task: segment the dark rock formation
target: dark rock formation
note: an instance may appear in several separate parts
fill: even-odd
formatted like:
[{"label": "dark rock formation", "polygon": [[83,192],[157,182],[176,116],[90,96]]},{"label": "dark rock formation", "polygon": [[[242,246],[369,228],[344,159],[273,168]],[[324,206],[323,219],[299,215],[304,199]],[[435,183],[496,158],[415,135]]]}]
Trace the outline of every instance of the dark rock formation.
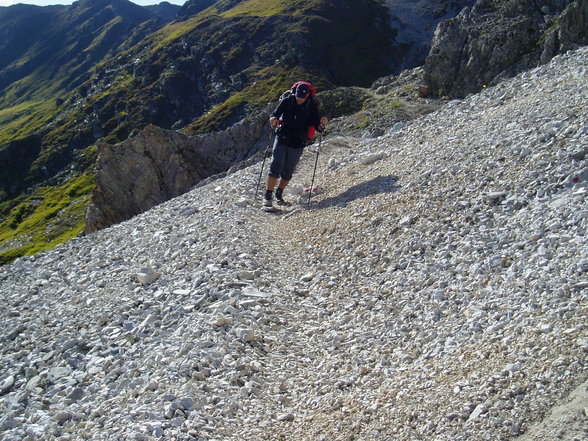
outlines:
[{"label": "dark rock formation", "polygon": [[397,42],[407,50],[406,54],[393,71],[398,74],[403,70],[413,68],[417,66],[422,66],[431,47],[431,42],[435,29],[440,22],[456,16],[464,7],[473,5],[476,0],[385,0],[385,4],[388,6],[392,28],[397,31]]},{"label": "dark rock formation", "polygon": [[588,26],[586,10],[587,0],[553,0],[521,1],[507,0],[503,1],[485,0],[478,0],[472,8],[467,7],[456,17],[439,24],[434,35],[431,50],[425,62],[426,80],[433,94],[460,97],[476,92],[500,78],[511,76],[548,61],[555,55],[572,48],[574,44],[586,44],[586,30]]},{"label": "dark rock formation", "polygon": [[128,219],[189,190],[200,181],[210,176],[227,170],[232,165],[248,157],[256,148],[256,142],[267,142],[266,138],[261,136],[267,123],[267,114],[263,113],[254,118],[243,120],[224,131],[194,136],[187,136],[175,131],[165,130],[152,125],[147,126],[140,134],[117,145],[101,144],[97,166],[97,181],[86,219],[86,232],[95,231]]},{"label": "dark rock formation", "polygon": [[574,2],[566,8],[559,18],[556,23],[548,32],[547,36],[544,41],[542,54],[540,60],[541,64],[546,64],[556,55],[578,47],[579,46],[588,45],[588,0],[580,0]]}]

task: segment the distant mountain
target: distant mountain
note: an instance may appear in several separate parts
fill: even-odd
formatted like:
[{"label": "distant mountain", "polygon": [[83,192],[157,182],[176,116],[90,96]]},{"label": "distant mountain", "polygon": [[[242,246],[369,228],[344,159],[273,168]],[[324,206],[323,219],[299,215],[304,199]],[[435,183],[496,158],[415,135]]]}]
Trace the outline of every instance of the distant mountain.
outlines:
[{"label": "distant mountain", "polygon": [[[52,151],[56,141],[43,138],[56,114],[64,96],[89,79],[99,64],[127,50],[147,36],[164,26],[166,21],[155,13],[126,0],[82,0],[69,6],[38,7],[23,5],[17,5],[0,9],[0,18],[2,22],[0,48],[0,128],[0,157],[5,160],[0,164],[0,198],[13,195],[30,181],[36,170],[45,168],[38,178],[33,178],[32,182],[53,175],[46,165],[32,166],[32,162],[38,159],[33,152]],[[87,138],[75,139],[79,134],[70,132],[64,135],[66,146],[72,144],[88,146]],[[12,161],[14,149],[18,158],[16,163]]]},{"label": "distant mountain", "polygon": [[147,35],[162,27],[166,22],[156,14],[127,0],[81,0],[68,7],[62,6],[44,8],[22,5],[5,8],[0,14],[3,25],[0,47],[0,103],[3,108],[35,98],[53,96],[57,93],[70,90],[88,79],[93,68],[99,63],[110,57],[131,47]]},{"label": "distant mountain", "polygon": [[176,19],[179,11],[181,10],[182,6],[177,5],[164,1],[156,5],[151,5],[145,6],[146,9],[152,12],[163,19],[167,22],[170,22]]},{"label": "distant mountain", "polygon": [[178,19],[185,20],[189,18],[198,14],[218,1],[216,0],[190,0],[185,3],[178,14]]},{"label": "distant mountain", "polygon": [[[54,18],[57,14],[68,8],[65,6],[54,6],[42,7],[22,4],[18,4],[10,7],[0,7],[0,47],[0,72],[26,54],[34,46],[40,44],[46,34],[45,28]],[[2,83],[4,86],[9,83],[8,75],[4,73]],[[19,76],[13,75],[14,79]]]}]

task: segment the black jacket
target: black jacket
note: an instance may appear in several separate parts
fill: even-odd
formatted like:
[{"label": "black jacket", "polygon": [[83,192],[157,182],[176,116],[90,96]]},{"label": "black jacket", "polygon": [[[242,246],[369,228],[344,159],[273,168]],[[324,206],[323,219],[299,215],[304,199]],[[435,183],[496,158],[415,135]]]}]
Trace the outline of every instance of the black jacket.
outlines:
[{"label": "black jacket", "polygon": [[277,107],[271,115],[282,121],[278,130],[279,141],[284,144],[294,148],[301,148],[305,147],[308,141],[308,131],[309,127],[314,126],[317,131],[320,124],[320,117],[316,101],[310,96],[303,104],[298,105],[294,95],[289,95],[280,102]]}]

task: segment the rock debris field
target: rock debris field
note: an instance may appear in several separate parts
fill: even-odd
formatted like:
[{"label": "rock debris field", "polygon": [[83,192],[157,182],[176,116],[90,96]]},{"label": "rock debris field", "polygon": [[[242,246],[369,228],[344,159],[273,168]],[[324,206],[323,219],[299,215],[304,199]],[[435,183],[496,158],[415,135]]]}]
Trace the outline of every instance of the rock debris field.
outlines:
[{"label": "rock debris field", "polygon": [[[328,441],[587,440],[588,318],[588,91],[588,49],[583,48],[464,100],[449,102],[436,113],[391,127],[379,138],[326,137],[321,146],[316,182],[319,188],[310,205],[297,203],[282,214],[267,214],[252,204],[260,163],[214,179],[131,220],[0,268],[1,313],[0,432],[1,440],[257,440]],[[309,185],[316,156],[310,146],[290,187],[293,192]]]}]

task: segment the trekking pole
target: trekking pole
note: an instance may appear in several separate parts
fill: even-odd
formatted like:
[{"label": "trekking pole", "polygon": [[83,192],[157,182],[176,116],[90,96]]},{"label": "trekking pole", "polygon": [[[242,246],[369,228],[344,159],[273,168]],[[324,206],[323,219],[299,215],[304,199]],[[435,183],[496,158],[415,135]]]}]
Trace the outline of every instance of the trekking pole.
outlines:
[{"label": "trekking pole", "polygon": [[319,145],[317,150],[314,168],[311,184],[309,194],[308,206],[310,206],[311,198],[313,190],[315,177],[318,161],[318,159],[322,142],[322,132],[321,130],[319,137]]},{"label": "trekking pole", "polygon": [[264,153],[263,158],[262,164],[258,180],[256,188],[256,191],[254,200],[256,202],[259,189],[265,164],[266,158],[267,158],[269,149],[271,148],[273,143],[272,143],[274,131],[270,129],[270,133],[269,137],[270,141],[267,148],[266,148]]}]

